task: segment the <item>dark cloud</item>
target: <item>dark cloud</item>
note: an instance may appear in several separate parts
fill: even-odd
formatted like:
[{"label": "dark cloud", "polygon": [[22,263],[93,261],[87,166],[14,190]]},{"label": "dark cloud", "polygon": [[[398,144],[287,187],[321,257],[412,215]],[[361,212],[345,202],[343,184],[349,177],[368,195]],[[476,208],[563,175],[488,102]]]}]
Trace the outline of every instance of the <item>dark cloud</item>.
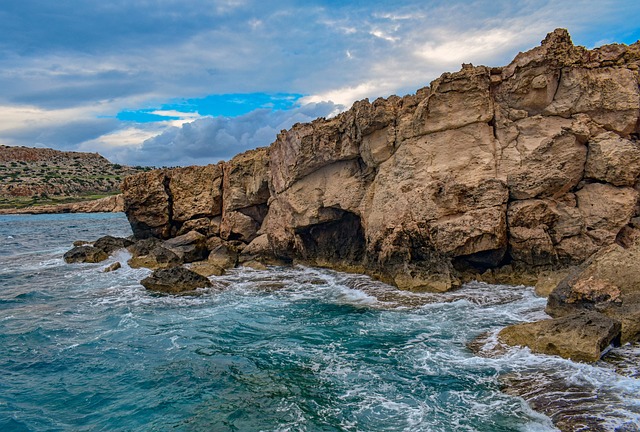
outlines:
[{"label": "dark cloud", "polygon": [[220,160],[227,160],[242,151],[271,144],[281,130],[290,128],[294,123],[310,121],[318,117],[324,117],[340,108],[332,103],[314,103],[284,111],[274,111],[263,109],[256,110],[242,116],[230,118],[226,117],[204,118],[185,124],[180,128],[174,127],[153,138],[146,140],[139,149],[126,149],[115,151],[108,157],[119,162],[134,165],[171,166],[215,163]]},{"label": "dark cloud", "polygon": [[19,145],[45,147],[71,151],[78,149],[78,144],[87,141],[95,139],[118,128],[120,123],[115,119],[108,119],[77,120],[54,125],[49,124],[41,126],[34,126],[27,128],[22,128],[14,130],[4,131],[3,136],[5,143],[13,145]]}]

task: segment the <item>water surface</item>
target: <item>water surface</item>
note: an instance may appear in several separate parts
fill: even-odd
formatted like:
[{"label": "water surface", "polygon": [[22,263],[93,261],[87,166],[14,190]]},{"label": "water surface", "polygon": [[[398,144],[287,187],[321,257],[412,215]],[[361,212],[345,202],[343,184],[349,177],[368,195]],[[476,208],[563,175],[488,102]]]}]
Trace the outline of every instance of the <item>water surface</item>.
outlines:
[{"label": "water surface", "polygon": [[[75,239],[93,240],[104,234],[131,235],[123,214],[0,216],[0,430],[5,431],[383,431],[555,431],[550,418],[533,411],[523,399],[500,391],[505,377],[521,377],[553,369],[562,380],[588,383],[593,394],[609,396],[598,414],[610,429],[640,418],[640,381],[632,374],[620,375],[609,365],[583,365],[514,348],[499,356],[475,356],[466,345],[482,333],[492,338],[503,325],[542,318],[545,300],[535,297],[531,288],[471,284],[445,295],[402,293],[367,277],[309,268],[236,269],[221,277],[213,277],[214,287],[190,297],[161,296],[147,292],[138,282],[150,271],[128,268],[124,250],[100,264],[65,264],[61,257]],[[118,259],[124,268],[108,274],[100,271]]]}]

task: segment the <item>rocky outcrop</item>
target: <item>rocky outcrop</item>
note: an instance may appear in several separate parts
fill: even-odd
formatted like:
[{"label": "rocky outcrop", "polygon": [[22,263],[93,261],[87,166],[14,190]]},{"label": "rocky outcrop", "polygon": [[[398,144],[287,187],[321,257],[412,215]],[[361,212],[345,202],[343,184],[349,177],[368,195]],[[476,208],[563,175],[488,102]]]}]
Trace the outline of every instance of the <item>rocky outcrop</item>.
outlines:
[{"label": "rocky outcrop", "polygon": [[[464,66],[459,72],[444,74],[414,95],[356,102],[351,109],[329,119],[320,119],[282,131],[270,147],[251,151],[215,165],[152,171],[127,178],[123,185],[126,211],[136,237],[171,238],[194,230],[206,237],[209,245],[224,243],[240,253],[238,261],[304,262],[315,265],[368,273],[406,290],[448,291],[467,279],[500,274],[501,269],[518,269],[526,280],[581,264],[593,254],[616,243],[639,215],[640,144],[638,140],[640,105],[639,77],[640,43],[629,46],[613,44],[592,50],[574,46],[566,30],[555,30],[538,47],[520,54],[506,67]],[[515,284],[519,273],[508,270]]]},{"label": "rocky outcrop", "polygon": [[619,338],[621,325],[618,321],[604,317],[597,313],[591,312],[581,312],[560,318],[520,324],[509,326],[503,329],[498,336],[501,341],[509,345],[528,346],[533,352],[560,356],[577,361],[593,362],[599,360],[604,349],[614,342],[619,344]]},{"label": "rocky outcrop", "polygon": [[637,265],[640,261],[640,242],[636,241],[627,248],[614,244],[600,251],[577,269],[569,274],[549,295],[546,312],[553,317],[561,317],[581,311],[595,311],[612,319],[620,321],[622,325],[620,337],[622,343],[632,342],[640,340],[640,269]]},{"label": "rocky outcrop", "polygon": [[69,203],[54,205],[40,205],[21,208],[0,209],[0,214],[50,214],[73,213],[124,212],[124,199],[122,194],[118,194],[94,200]]},{"label": "rocky outcrop", "polygon": [[74,242],[74,247],[64,254],[63,258],[68,263],[97,263],[105,260],[116,250],[127,247],[133,244],[132,240],[110,236],[105,236],[100,238],[93,243],[81,241],[79,242]]}]

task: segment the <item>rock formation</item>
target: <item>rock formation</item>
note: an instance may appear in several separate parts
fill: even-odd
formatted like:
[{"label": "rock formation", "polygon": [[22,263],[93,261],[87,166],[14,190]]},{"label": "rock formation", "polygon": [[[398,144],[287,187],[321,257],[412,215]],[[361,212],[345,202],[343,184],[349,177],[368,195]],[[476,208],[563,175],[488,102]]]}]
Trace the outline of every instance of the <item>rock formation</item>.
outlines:
[{"label": "rock formation", "polygon": [[464,66],[459,72],[445,74],[414,95],[356,102],[351,109],[327,120],[323,118],[282,131],[270,147],[250,151],[216,165],[158,170],[127,177],[123,185],[126,212],[136,236],[166,239],[195,230],[218,245],[221,241],[261,259],[292,261],[370,273],[403,289],[445,291],[470,278],[498,274],[499,267],[534,275],[583,263],[592,254],[613,244],[639,213],[637,180],[640,173],[639,113],[640,107],[639,77],[640,45],[608,45],[592,50],[573,45],[566,29],[551,32],[538,47],[520,54],[506,67]]},{"label": "rock formation", "polygon": [[48,214],[71,213],[86,213],[109,212],[124,212],[124,201],[122,193],[115,195],[93,200],[53,205],[41,205],[17,208],[0,209],[0,214]]}]

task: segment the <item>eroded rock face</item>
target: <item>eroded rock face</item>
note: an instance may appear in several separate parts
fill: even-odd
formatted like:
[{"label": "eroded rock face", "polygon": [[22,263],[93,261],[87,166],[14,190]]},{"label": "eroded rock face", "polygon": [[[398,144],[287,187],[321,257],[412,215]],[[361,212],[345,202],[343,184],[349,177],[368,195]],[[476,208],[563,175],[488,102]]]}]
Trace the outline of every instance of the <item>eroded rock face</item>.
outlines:
[{"label": "eroded rock face", "polygon": [[319,119],[281,132],[271,147],[249,151],[217,165],[153,171],[126,179],[124,186],[125,207],[136,237],[170,238],[195,231],[206,238],[208,246],[222,240],[240,251],[250,243],[251,260],[264,253],[272,260],[294,261],[369,273],[405,289],[443,291],[458,285],[463,277],[509,267],[521,269],[528,276],[579,265],[596,252],[617,242],[630,241],[631,221],[640,215],[638,199],[640,168],[639,125],[640,101],[639,84],[640,45],[612,45],[592,50],[574,46],[565,29],[551,32],[538,48],[519,54],[509,65],[499,68],[464,66],[459,72],[447,73],[413,95],[353,103],[353,108],[329,119]]},{"label": "eroded rock face", "polygon": [[167,238],[171,235],[171,202],[168,190],[168,178],[166,170],[155,170],[132,176],[126,177],[122,185],[125,204],[124,209],[132,228],[134,235],[138,238],[146,238],[150,237]]},{"label": "eroded rock face", "polygon": [[640,261],[640,241],[626,248],[613,244],[597,253],[576,270],[572,272],[550,293],[546,309],[547,313],[554,317],[560,317],[580,311],[587,310],[594,310],[622,322],[621,337],[622,343],[640,340],[640,271],[638,265]]}]

